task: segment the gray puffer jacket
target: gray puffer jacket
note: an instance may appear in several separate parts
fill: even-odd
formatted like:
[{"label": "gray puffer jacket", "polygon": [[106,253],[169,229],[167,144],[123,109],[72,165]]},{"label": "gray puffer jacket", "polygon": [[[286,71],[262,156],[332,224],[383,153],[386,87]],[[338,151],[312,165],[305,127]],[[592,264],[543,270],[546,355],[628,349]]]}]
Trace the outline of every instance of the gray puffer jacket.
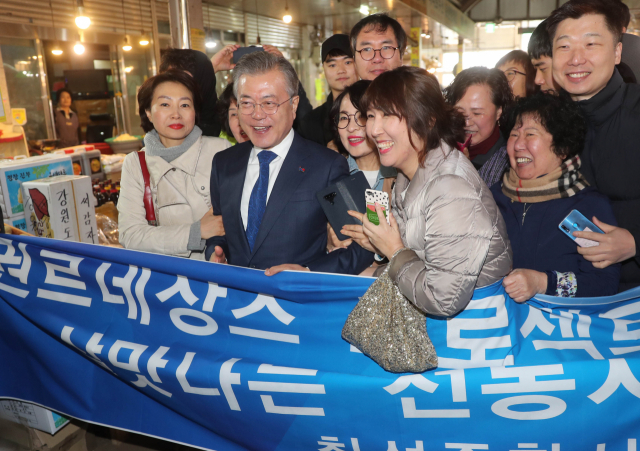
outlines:
[{"label": "gray puffer jacket", "polygon": [[392,280],[397,283],[402,293],[424,312],[438,316],[452,316],[465,308],[472,296],[474,288],[490,285],[508,274],[512,265],[512,253],[504,221],[489,190],[470,161],[461,153],[442,142],[441,147],[429,151],[423,167],[419,167],[411,182],[400,172],[393,192],[392,211],[397,221],[403,242],[409,250],[402,251],[392,260],[389,274]]}]

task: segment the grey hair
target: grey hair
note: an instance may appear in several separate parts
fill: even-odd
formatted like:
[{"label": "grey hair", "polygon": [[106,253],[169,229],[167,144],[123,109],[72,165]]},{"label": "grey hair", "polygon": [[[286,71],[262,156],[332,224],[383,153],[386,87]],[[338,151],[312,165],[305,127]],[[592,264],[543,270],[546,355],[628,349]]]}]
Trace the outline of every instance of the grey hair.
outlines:
[{"label": "grey hair", "polygon": [[250,75],[263,74],[273,70],[279,70],[284,76],[287,86],[286,88],[288,96],[293,97],[298,95],[299,81],[298,76],[290,62],[286,59],[272,54],[265,51],[258,51],[242,56],[233,70],[233,80],[234,84],[233,89],[235,97],[239,100],[238,92],[239,80],[244,75]]}]

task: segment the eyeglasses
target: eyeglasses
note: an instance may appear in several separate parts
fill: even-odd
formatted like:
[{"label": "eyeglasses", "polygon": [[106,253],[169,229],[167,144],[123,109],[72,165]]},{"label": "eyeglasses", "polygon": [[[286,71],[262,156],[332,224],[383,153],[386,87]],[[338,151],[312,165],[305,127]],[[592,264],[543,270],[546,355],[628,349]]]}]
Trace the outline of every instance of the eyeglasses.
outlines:
[{"label": "eyeglasses", "polygon": [[513,81],[517,74],[519,74],[525,76],[526,76],[526,74],[522,72],[515,70],[506,70],[508,71],[504,71],[504,73],[506,77],[509,82]]},{"label": "eyeglasses", "polygon": [[252,102],[244,101],[239,102],[238,107],[241,113],[245,115],[250,115],[254,113],[256,106],[260,106],[263,112],[268,115],[272,115],[277,113],[279,106],[283,104],[298,96],[293,96],[280,103],[269,101],[258,104]]},{"label": "eyeglasses", "polygon": [[384,46],[380,49],[374,49],[371,47],[366,47],[360,50],[356,50],[356,52],[360,53],[361,58],[366,61],[369,61],[375,58],[376,52],[380,52],[380,56],[385,59],[390,59],[394,56],[395,52],[399,47]]},{"label": "eyeglasses", "polygon": [[357,112],[353,115],[341,113],[336,120],[336,124],[339,129],[346,129],[349,125],[352,116],[356,124],[361,127],[366,127],[366,116],[364,117],[359,113],[361,112]]}]

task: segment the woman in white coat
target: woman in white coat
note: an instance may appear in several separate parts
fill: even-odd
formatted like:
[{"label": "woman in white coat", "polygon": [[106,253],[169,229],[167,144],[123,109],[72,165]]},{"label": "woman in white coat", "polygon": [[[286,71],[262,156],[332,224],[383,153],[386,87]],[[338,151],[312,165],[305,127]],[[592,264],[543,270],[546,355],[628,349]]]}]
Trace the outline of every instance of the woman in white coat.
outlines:
[{"label": "woman in white coat", "polygon": [[212,214],[210,195],[210,175],[213,156],[231,145],[224,139],[202,136],[202,132],[197,125],[200,107],[200,98],[196,83],[190,75],[182,71],[171,70],[148,79],[141,87],[138,94],[139,111],[142,127],[147,133],[144,139],[145,146],[142,151],[148,168],[156,225],[152,225],[147,221],[144,199],[145,184],[140,159],[137,153],[128,154],[123,163],[120,195],[118,204],[120,241],[124,248],[204,260],[204,240],[210,237],[224,234],[222,218]]}]

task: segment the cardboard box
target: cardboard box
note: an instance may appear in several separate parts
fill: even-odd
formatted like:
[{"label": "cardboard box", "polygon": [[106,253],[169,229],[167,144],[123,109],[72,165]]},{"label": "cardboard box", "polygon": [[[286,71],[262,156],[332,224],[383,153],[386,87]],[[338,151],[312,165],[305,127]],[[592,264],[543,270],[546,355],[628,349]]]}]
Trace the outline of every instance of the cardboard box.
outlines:
[{"label": "cardboard box", "polygon": [[44,431],[50,434],[54,434],[66,425],[70,420],[42,407],[33,404],[12,400],[0,400],[0,418],[22,424],[29,427]]},{"label": "cardboard box", "polygon": [[0,161],[0,206],[5,218],[12,217],[24,212],[23,199],[22,200],[23,191],[21,187],[22,183],[59,175],[73,175],[73,170],[71,157],[67,155],[60,155],[48,154],[44,155],[15,160],[6,160]]},{"label": "cardboard box", "polygon": [[80,242],[95,244],[99,244],[98,232],[92,184],[92,179],[87,176],[79,176],[62,176],[57,178],[60,180],[67,180],[72,183],[73,195],[75,202],[75,207],[77,224],[78,236]]},{"label": "cardboard box", "polygon": [[55,151],[54,154],[67,155],[71,157],[74,172],[72,173],[75,175],[83,175],[90,176],[92,180],[96,180],[100,181],[106,179],[102,168],[101,159],[101,153],[91,145],[86,145],[84,146],[76,146]]},{"label": "cardboard box", "polygon": [[72,181],[65,177],[51,177],[51,178],[22,183],[26,225],[28,233],[41,237],[52,238],[69,241],[78,241],[78,229]]}]

